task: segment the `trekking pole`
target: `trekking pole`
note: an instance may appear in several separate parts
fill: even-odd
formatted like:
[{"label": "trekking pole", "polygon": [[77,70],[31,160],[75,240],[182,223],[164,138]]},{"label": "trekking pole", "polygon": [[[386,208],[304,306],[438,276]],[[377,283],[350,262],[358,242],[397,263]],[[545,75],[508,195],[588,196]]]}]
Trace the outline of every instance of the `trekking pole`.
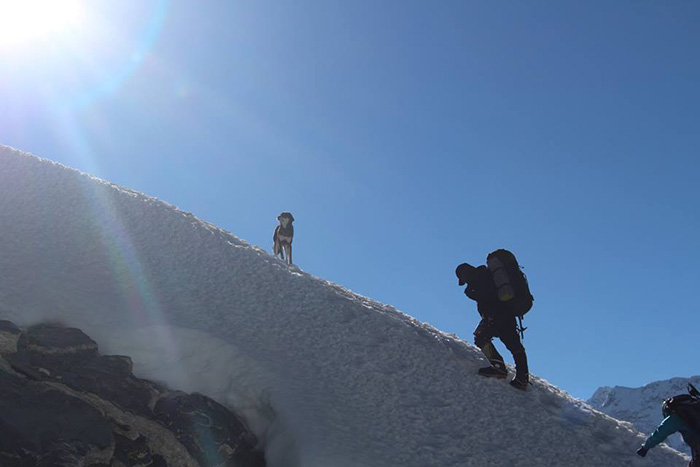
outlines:
[{"label": "trekking pole", "polygon": [[518,317],[519,323],[519,327],[518,325],[517,329],[521,336],[521,340],[524,340],[524,332],[527,328],[523,326],[522,320],[522,316],[519,315]]}]

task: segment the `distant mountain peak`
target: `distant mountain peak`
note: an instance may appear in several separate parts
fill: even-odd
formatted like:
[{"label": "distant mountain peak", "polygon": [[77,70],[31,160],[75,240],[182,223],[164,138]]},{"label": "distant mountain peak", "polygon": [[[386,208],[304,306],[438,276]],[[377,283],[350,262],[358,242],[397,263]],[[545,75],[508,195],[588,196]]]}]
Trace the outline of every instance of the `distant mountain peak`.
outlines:
[{"label": "distant mountain peak", "polygon": [[[631,422],[636,429],[648,435],[655,429],[662,420],[661,405],[664,400],[675,395],[686,393],[688,382],[692,382],[695,386],[700,386],[700,375],[690,377],[675,377],[667,380],[655,381],[638,388],[632,388],[621,386],[605,386],[598,388],[587,402],[593,407],[598,410],[620,420]],[[677,450],[688,453],[689,451],[678,434],[667,439],[667,444]]]}]

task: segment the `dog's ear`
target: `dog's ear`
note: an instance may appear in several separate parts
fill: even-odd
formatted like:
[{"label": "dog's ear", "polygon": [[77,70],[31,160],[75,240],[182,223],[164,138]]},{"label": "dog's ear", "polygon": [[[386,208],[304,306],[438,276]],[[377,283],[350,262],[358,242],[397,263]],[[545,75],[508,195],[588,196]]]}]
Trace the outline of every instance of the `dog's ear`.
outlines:
[{"label": "dog's ear", "polygon": [[277,219],[280,220],[283,218],[287,218],[290,222],[293,222],[295,220],[293,216],[290,212],[282,212],[278,217]]}]

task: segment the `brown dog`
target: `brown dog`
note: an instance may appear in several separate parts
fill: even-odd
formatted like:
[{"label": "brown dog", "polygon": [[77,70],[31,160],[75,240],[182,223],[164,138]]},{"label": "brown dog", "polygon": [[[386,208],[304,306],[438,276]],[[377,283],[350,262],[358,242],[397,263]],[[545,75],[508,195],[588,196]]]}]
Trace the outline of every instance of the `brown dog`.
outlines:
[{"label": "brown dog", "polygon": [[292,224],[294,219],[291,213],[287,212],[282,212],[276,219],[281,223],[275,229],[273,237],[273,250],[275,257],[279,254],[282,260],[285,260],[285,251],[286,253],[286,262],[291,265],[292,263],[292,243],[294,235],[294,228]]}]

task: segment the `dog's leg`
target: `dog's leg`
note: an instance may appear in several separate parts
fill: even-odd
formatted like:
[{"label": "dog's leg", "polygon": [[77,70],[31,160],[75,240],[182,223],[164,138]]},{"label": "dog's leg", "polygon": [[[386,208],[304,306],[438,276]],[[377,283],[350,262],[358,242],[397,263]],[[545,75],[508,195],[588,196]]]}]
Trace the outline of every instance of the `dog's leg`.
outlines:
[{"label": "dog's leg", "polygon": [[290,243],[288,246],[287,256],[288,258],[288,264],[291,265],[292,265],[292,246]]}]

